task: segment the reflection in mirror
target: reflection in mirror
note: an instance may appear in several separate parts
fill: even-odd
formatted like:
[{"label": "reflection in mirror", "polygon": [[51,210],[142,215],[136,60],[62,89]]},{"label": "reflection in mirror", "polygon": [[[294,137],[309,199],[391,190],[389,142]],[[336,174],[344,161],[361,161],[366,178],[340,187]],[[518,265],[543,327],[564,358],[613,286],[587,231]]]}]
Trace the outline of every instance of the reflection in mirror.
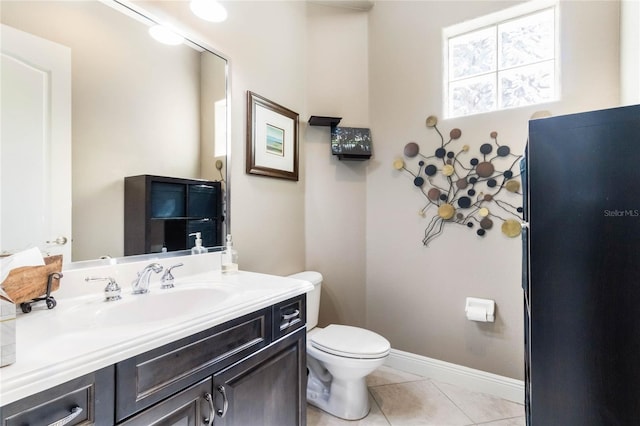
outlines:
[{"label": "reflection in mirror", "polygon": [[[57,164],[51,167],[71,167],[72,233],[72,261],[96,259],[102,256],[119,257],[124,255],[124,177],[145,174],[222,182],[225,225],[221,235],[227,234],[229,219],[227,160],[228,133],[227,92],[227,60],[191,42],[177,46],[159,44],[148,35],[148,28],[152,22],[136,11],[115,2],[85,1],[80,2],[58,1],[2,1],[1,19],[3,24],[70,48],[71,54],[71,165]],[[55,234],[45,236],[42,241],[21,241],[11,246],[3,243],[2,251],[12,252],[33,246],[49,251],[44,241],[56,239],[55,230],[48,230]],[[19,209],[12,209],[15,218],[5,217],[7,210],[3,207],[1,220],[5,225],[20,217]],[[1,189],[20,180],[17,175],[10,183],[3,176]],[[29,188],[21,188],[22,193],[29,194]]]}]

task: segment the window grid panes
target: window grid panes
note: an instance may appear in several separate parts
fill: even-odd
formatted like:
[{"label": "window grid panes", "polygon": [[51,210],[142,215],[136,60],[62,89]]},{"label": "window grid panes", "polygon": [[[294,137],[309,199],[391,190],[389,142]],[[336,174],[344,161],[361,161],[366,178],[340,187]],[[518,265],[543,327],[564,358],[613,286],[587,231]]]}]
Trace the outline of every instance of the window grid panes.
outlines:
[{"label": "window grid panes", "polygon": [[555,8],[552,7],[462,34],[449,37],[447,41],[447,55],[448,79],[447,84],[448,116],[453,117],[468,115],[547,102],[556,99],[555,74],[556,67],[555,58]]}]

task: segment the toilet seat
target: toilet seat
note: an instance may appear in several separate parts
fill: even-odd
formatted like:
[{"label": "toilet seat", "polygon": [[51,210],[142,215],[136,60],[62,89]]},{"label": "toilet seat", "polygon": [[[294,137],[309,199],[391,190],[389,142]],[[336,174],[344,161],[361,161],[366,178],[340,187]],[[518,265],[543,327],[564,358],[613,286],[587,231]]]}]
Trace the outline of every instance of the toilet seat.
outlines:
[{"label": "toilet seat", "polygon": [[308,335],[308,339],[313,347],[321,351],[334,355],[347,358],[364,359],[373,359],[386,357],[390,350],[390,344],[388,340],[372,331],[356,327],[333,324]]}]

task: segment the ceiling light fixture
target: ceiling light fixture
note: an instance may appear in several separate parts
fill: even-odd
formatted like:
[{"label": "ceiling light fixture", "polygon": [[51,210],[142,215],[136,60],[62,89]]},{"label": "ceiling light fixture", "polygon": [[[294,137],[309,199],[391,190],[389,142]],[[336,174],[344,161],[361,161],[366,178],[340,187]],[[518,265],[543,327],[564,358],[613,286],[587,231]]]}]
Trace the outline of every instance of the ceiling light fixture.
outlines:
[{"label": "ceiling light fixture", "polygon": [[149,34],[156,40],[164,44],[171,45],[178,45],[184,43],[184,38],[171,29],[163,25],[155,25],[149,28]]},{"label": "ceiling light fixture", "polygon": [[215,0],[191,0],[190,7],[193,13],[200,18],[210,22],[224,22],[227,18],[227,12],[223,5]]}]

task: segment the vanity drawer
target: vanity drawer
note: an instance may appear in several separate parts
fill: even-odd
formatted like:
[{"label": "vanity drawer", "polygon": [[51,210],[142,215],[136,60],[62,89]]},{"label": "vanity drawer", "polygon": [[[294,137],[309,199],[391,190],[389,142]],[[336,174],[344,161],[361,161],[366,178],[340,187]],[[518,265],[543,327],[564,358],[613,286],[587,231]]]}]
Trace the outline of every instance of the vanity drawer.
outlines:
[{"label": "vanity drawer", "polygon": [[270,344],[272,340],[271,308],[267,308],[241,317],[186,338],[147,352],[116,364],[116,419],[120,421],[194,383]]},{"label": "vanity drawer", "polygon": [[303,294],[276,304],[273,307],[273,330],[274,340],[294,331],[303,326],[306,325],[306,294]]},{"label": "vanity drawer", "polygon": [[114,424],[113,406],[114,402],[114,367],[110,366],[70,381],[34,395],[15,402],[1,408],[2,426],[49,425],[66,418],[70,421],[64,424],[71,426],[78,425],[86,425],[109,426]]}]

